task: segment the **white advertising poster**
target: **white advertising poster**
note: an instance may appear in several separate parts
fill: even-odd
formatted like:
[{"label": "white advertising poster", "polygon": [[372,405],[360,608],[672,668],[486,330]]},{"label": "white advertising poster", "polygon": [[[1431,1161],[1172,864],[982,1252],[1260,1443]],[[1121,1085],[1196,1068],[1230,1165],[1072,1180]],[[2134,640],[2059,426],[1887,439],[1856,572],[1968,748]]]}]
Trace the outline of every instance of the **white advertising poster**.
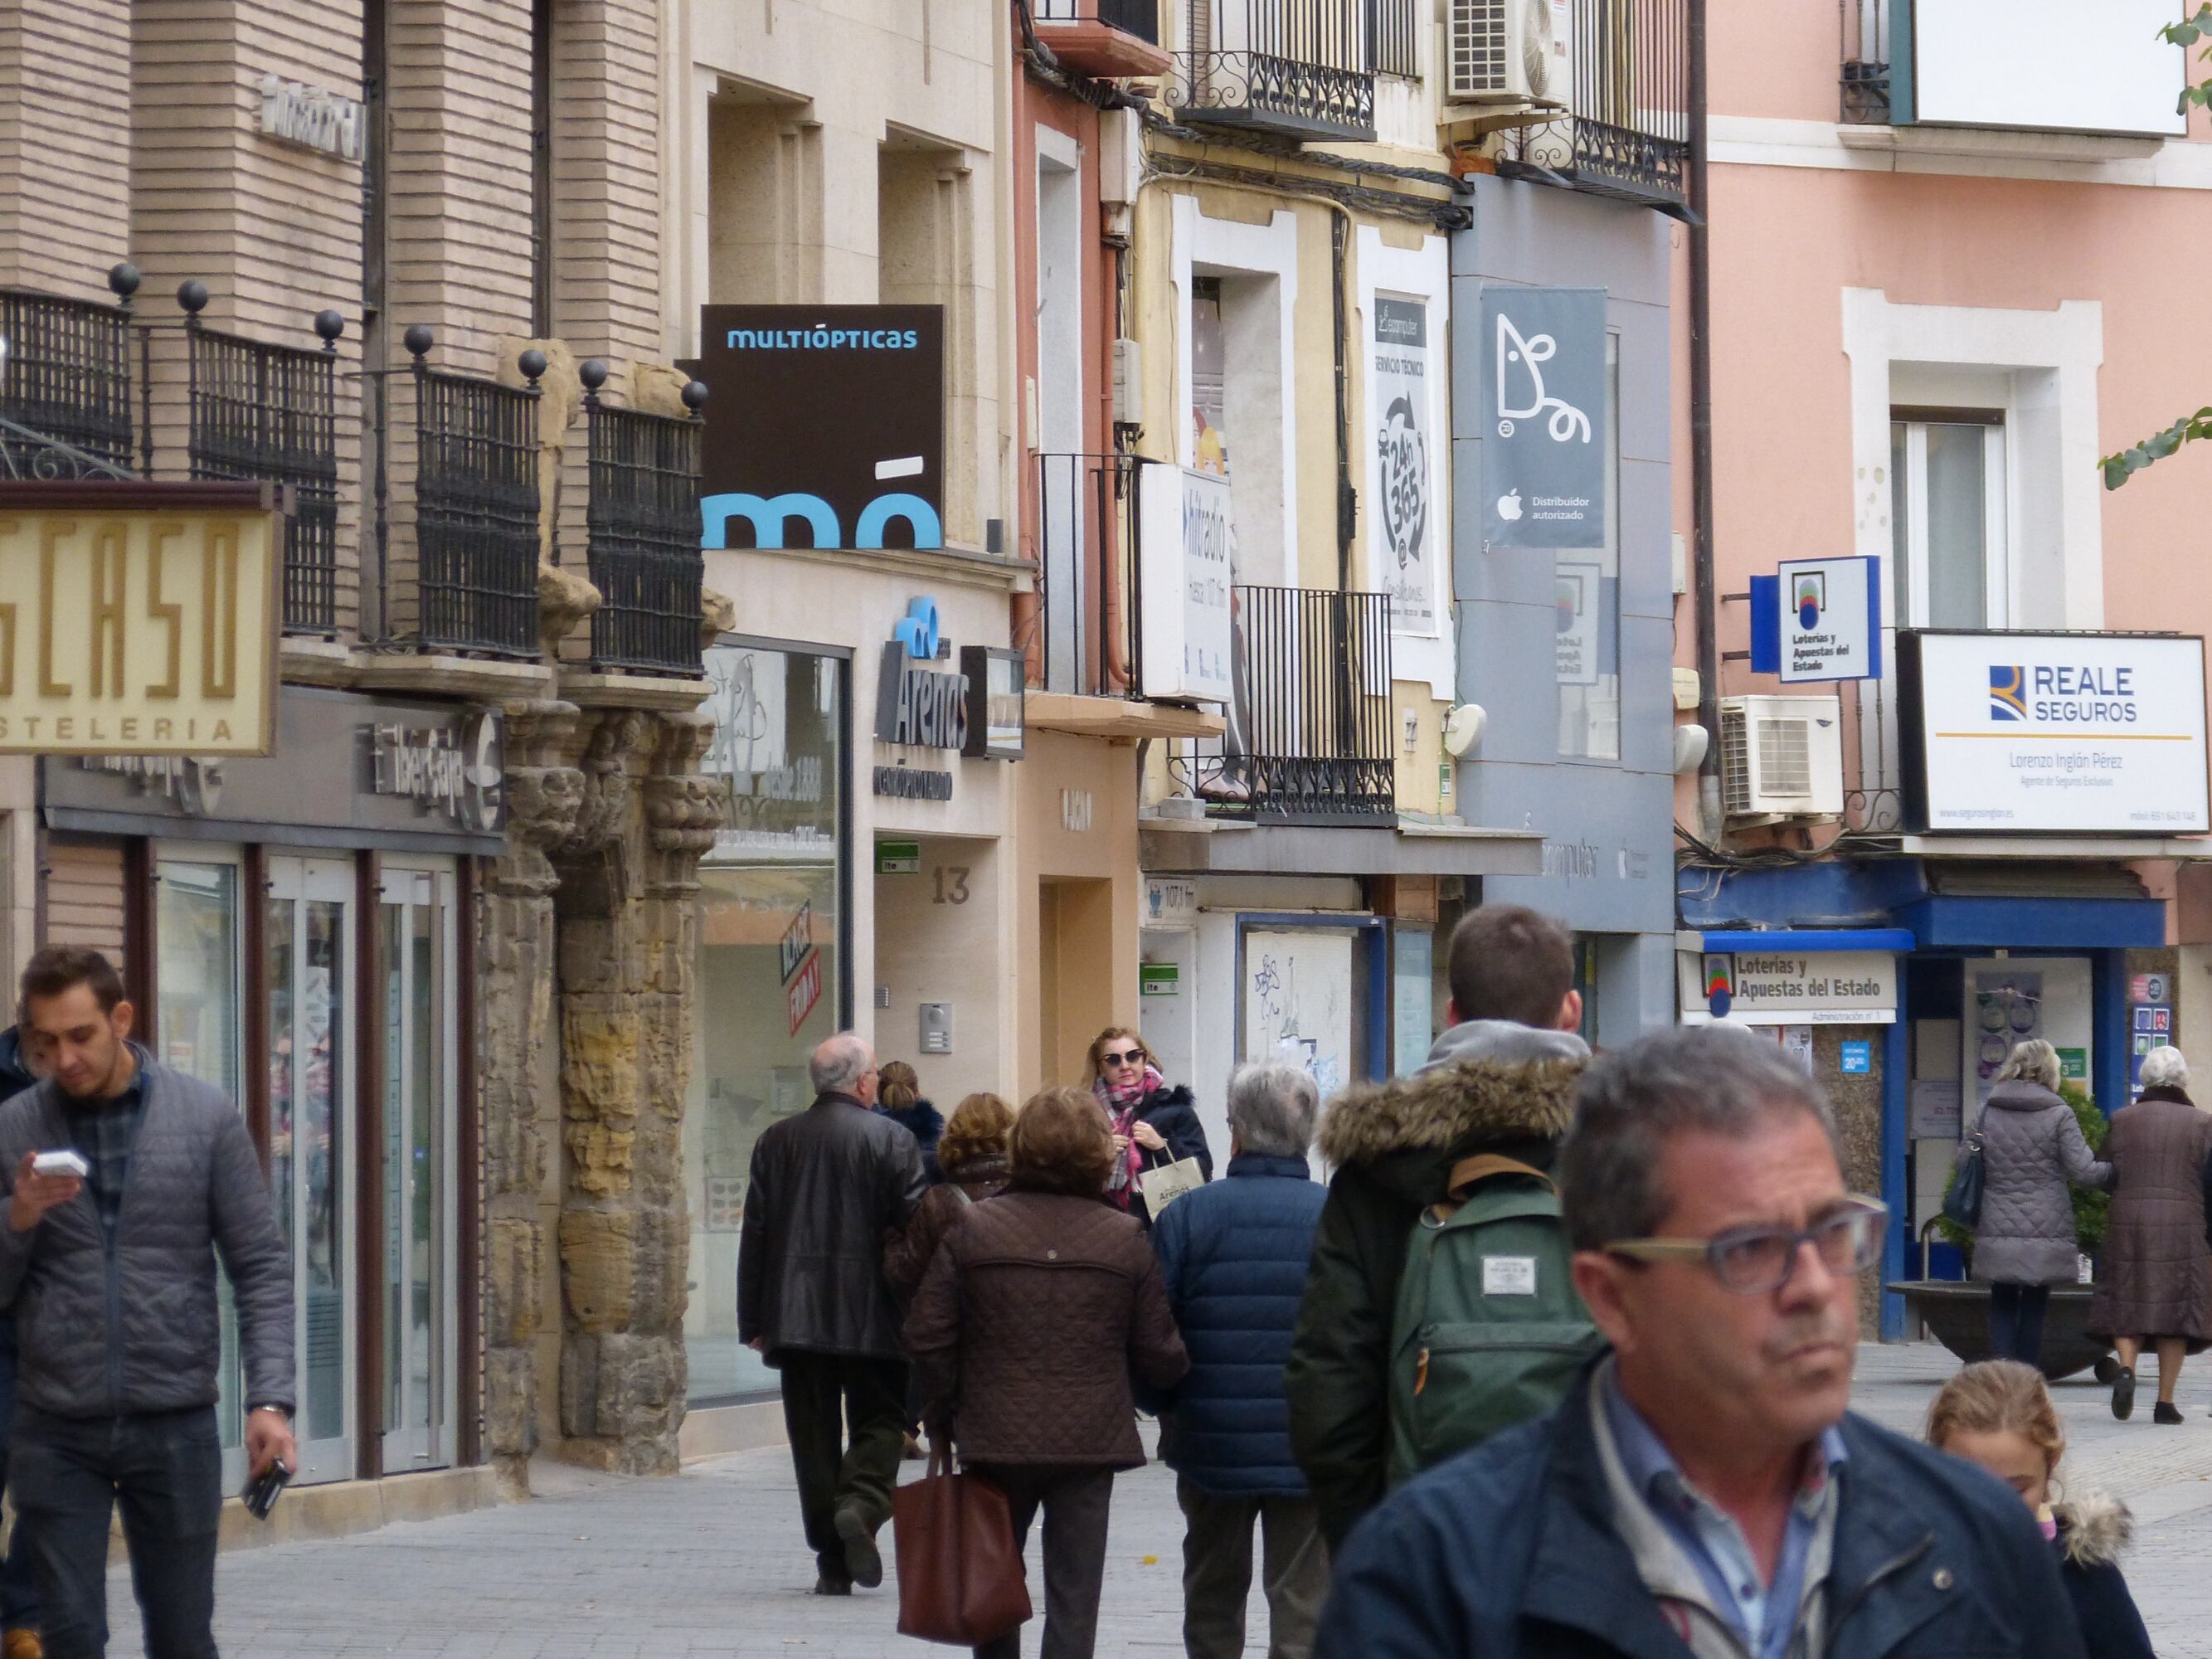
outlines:
[{"label": "white advertising poster", "polygon": [[1325,1098],[1356,1077],[1352,1052],[1355,939],[1348,931],[1291,932],[1253,929],[1243,936],[1245,997],[1243,1046],[1244,1060],[1289,1060],[1312,1075]]},{"label": "white advertising poster", "polygon": [[1911,8],[1892,7],[1892,27],[1910,18],[1912,109],[1899,118],[1918,123],[2070,132],[2182,136],[2188,128],[2178,100],[2190,67],[2184,48],[2160,37],[2160,27],[2196,12],[2194,0],[2006,0],[2002,27],[1993,27],[1990,0],[1914,0]]},{"label": "white advertising poster", "polygon": [[1195,470],[1148,464],[1140,469],[1139,501],[1145,564],[1142,586],[1142,678],[1146,696],[1226,702],[1231,692],[1231,617],[1233,546],[1231,486],[1226,477]]},{"label": "white advertising poster", "polygon": [[1556,566],[1555,637],[1555,672],[1559,684],[1595,686],[1601,678],[1598,626],[1603,568],[1600,562],[1559,560]]},{"label": "white advertising poster", "polygon": [[1376,505],[1370,521],[1370,544],[1376,587],[1390,598],[1392,630],[1399,634],[1428,637],[1439,633],[1439,545],[1443,530],[1437,514],[1438,470],[1444,458],[1435,428],[1436,405],[1431,311],[1426,300],[1377,295],[1373,302],[1372,355],[1367,386],[1370,421],[1376,433],[1368,496]]},{"label": "white advertising poster", "polygon": [[2209,830],[2203,647],[2201,637],[1932,633],[1906,634],[1899,641],[1908,747],[1907,788],[1919,822],[1929,830],[2179,835]]}]

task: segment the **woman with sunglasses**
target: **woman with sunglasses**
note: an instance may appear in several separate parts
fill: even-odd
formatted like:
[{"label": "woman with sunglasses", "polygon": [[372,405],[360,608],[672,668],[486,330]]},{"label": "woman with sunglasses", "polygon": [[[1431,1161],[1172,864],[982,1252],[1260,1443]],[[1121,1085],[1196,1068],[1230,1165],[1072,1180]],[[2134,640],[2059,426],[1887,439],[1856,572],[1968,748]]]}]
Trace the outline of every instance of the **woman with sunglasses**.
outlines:
[{"label": "woman with sunglasses", "polygon": [[1090,1046],[1089,1057],[1092,1091],[1112,1121],[1115,1157],[1105,1194],[1111,1202],[1149,1224],[1149,1213],[1143,1201],[1138,1179],[1146,1170],[1195,1158],[1206,1180],[1211,1180],[1212,1164],[1203,1128],[1196,1114],[1193,1092],[1187,1085],[1169,1085],[1152,1051],[1133,1030],[1115,1025],[1103,1031]]}]

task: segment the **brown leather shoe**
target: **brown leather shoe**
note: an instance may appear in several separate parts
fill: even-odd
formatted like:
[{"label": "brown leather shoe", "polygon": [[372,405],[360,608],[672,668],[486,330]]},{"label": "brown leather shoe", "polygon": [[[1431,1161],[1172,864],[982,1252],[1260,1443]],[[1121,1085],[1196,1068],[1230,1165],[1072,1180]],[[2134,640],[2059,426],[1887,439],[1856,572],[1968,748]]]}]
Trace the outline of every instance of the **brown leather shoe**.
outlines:
[{"label": "brown leather shoe", "polygon": [[0,1659],[44,1659],[44,1650],[40,1638],[37,1632],[29,1629],[15,1629],[6,1632],[3,1638],[0,1638]]}]

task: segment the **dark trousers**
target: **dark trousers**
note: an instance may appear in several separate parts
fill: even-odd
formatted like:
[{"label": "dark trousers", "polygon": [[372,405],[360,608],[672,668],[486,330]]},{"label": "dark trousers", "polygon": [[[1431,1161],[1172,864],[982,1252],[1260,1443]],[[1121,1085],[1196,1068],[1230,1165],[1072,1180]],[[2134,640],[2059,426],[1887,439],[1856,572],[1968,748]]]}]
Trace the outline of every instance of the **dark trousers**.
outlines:
[{"label": "dark trousers", "polygon": [[[1041,1659],[1092,1659],[1109,1520],[1114,1470],[1042,1465],[975,1465],[969,1469],[999,1485],[1007,1494],[1018,1552],[1025,1550],[1030,1528],[1042,1509],[1044,1626],[1038,1652]],[[974,1650],[977,1659],[1020,1659],[1021,1640],[1019,1629]]]},{"label": "dark trousers", "polygon": [[[0,1630],[34,1629],[38,1624],[38,1599],[33,1582],[29,1530],[19,1518],[6,1554],[0,1558]],[[12,1316],[0,1316],[0,1492],[7,1489],[8,1453],[15,1410],[17,1360],[15,1324]]]},{"label": "dark trousers", "polygon": [[106,1571],[111,1519],[118,1502],[148,1659],[217,1659],[212,1629],[215,1561],[222,1500],[222,1452],[214,1407],[86,1419],[55,1418],[26,1407],[15,1417],[10,1472],[19,1509],[33,1528],[32,1554],[43,1615],[42,1633],[47,1659],[102,1659],[107,1643]]},{"label": "dark trousers", "polygon": [[1993,1357],[2016,1359],[2039,1369],[2045,1322],[2050,1295],[2050,1285],[1993,1282],[1990,1288],[1990,1339]]},{"label": "dark trousers", "polygon": [[1222,1496],[1206,1493],[1186,1478],[1178,1478],[1177,1498],[1188,1524],[1183,1548],[1184,1646],[1188,1659],[1240,1659],[1245,1650],[1246,1614],[1253,1565],[1253,1534],[1256,1521],[1262,1540],[1262,1581],[1270,1613],[1269,1659],[1308,1659],[1329,1580],[1328,1561],[1314,1504],[1305,1498]]},{"label": "dark trousers", "polygon": [[815,1551],[820,1572],[836,1581],[848,1578],[843,1547],[834,1526],[838,1508],[850,1504],[858,1510],[872,1532],[888,1521],[907,1427],[906,1396],[908,1366],[902,1360],[785,1350],[777,1353],[781,1393],[807,1544]]}]

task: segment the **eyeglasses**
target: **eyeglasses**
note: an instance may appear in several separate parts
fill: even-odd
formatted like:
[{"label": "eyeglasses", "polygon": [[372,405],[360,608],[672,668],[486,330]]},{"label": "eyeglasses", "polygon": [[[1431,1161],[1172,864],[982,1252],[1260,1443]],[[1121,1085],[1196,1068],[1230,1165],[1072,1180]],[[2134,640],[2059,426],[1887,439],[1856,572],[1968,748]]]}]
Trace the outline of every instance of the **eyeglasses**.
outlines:
[{"label": "eyeglasses", "polygon": [[1104,1052],[1100,1055],[1101,1064],[1107,1066],[1117,1066],[1134,1064],[1142,1060],[1144,1052],[1140,1048],[1126,1051]]},{"label": "eyeglasses", "polygon": [[1841,1276],[1856,1276],[1873,1267],[1881,1254],[1887,1206],[1873,1198],[1855,1195],[1805,1230],[1762,1226],[1734,1227],[1707,1239],[1644,1238],[1616,1241],[1603,1247],[1605,1253],[1640,1262],[1702,1259],[1724,1290],[1744,1296],[1770,1293],[1786,1285],[1797,1267],[1802,1245],[1811,1243],[1825,1271]]}]

